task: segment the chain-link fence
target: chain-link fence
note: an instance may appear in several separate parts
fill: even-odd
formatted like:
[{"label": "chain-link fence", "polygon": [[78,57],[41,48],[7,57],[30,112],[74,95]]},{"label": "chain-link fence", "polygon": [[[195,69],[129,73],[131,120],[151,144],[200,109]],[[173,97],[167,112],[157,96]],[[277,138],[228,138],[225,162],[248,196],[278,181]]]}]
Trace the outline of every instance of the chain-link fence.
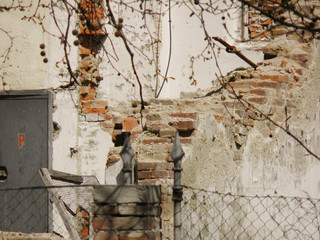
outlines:
[{"label": "chain-link fence", "polygon": [[68,239],[74,239],[72,232],[76,233],[77,237],[85,239],[89,238],[92,233],[90,226],[90,214],[93,201],[92,190],[94,185],[73,185],[69,183],[64,185],[42,187],[14,188],[0,189],[0,232],[43,233],[52,233],[53,236],[59,236]]},{"label": "chain-link fence", "polygon": [[293,197],[255,196],[249,196],[226,194],[190,188],[185,187],[183,192],[182,217],[182,239],[186,239],[190,240],[197,239],[259,239],[300,239],[320,239],[319,224],[320,199]]},{"label": "chain-link fence", "polygon": [[[320,239],[319,225],[320,199],[296,197],[254,196],[250,196],[226,194],[184,187],[182,207],[182,239],[190,240],[197,239],[287,239]],[[92,199],[92,186],[67,184],[63,186],[37,187],[10,189],[0,189],[0,231],[32,233],[49,232],[66,239],[74,239],[70,234],[70,228],[78,234],[81,239],[92,239],[92,230],[90,226],[90,216]],[[57,200],[63,205],[63,214],[55,204]],[[62,215],[69,215],[70,222]]]}]

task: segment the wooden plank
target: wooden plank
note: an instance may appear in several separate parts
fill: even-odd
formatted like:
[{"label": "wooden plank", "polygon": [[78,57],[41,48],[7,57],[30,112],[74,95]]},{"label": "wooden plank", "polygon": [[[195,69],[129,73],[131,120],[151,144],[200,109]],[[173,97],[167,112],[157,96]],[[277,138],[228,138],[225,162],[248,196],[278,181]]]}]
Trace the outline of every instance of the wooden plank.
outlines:
[{"label": "wooden plank", "polygon": [[[71,216],[67,211],[63,201],[59,199],[59,195],[56,189],[54,188],[48,188],[47,190],[51,195],[51,199],[54,203],[60,215],[69,234],[71,239],[76,240],[81,240],[79,235],[77,231],[73,220]],[[46,186],[52,186],[52,180],[49,173],[48,169],[44,168],[40,168],[40,174]]]},{"label": "wooden plank", "polygon": [[102,185],[98,186],[94,186],[93,193],[94,202],[97,203],[102,203],[100,204],[106,203],[110,204],[115,203],[121,204],[122,203],[145,203],[143,204],[161,203],[161,190],[160,186],[152,185]]},{"label": "wooden plank", "polygon": [[54,170],[48,169],[47,169],[52,179],[76,184],[82,184],[83,182],[83,178],[81,176],[67,173],[62,172]]}]

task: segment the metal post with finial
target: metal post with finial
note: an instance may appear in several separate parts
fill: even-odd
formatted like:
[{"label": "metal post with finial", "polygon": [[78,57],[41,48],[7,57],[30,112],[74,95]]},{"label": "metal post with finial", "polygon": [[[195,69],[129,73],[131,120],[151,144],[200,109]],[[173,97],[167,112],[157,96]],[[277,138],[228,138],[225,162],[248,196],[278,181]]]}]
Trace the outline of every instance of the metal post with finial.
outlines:
[{"label": "metal post with finial", "polygon": [[181,238],[181,228],[182,224],[181,217],[181,209],[182,193],[183,195],[182,188],[183,188],[181,184],[181,172],[182,170],[181,165],[182,159],[185,154],[183,150],[181,145],[178,131],[177,130],[174,142],[172,147],[170,150],[170,155],[174,163],[174,169],[173,167],[174,175],[173,197],[174,205],[174,239],[176,240],[180,240]]},{"label": "metal post with finial", "polygon": [[134,153],[131,147],[130,140],[130,134],[128,133],[126,133],[123,147],[120,153],[121,159],[122,157],[123,165],[122,171],[123,173],[123,183],[124,185],[128,185],[133,183],[132,179],[133,165],[132,160],[134,156]]}]

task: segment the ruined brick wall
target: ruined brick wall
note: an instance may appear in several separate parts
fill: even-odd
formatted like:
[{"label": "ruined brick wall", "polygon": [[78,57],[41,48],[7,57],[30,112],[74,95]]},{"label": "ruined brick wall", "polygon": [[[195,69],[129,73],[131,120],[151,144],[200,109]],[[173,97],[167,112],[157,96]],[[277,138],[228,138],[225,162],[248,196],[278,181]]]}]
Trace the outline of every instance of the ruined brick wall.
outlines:
[{"label": "ruined brick wall", "polygon": [[[269,41],[283,35],[288,36],[292,38],[296,38],[298,36],[302,38],[308,39],[312,38],[311,34],[301,29],[294,29],[290,27],[282,25],[278,22],[276,22],[268,17],[262,14],[257,10],[251,7],[250,7],[248,11],[248,24],[249,40],[254,41]],[[284,20],[295,25],[300,25],[296,23],[301,22],[301,20],[293,13],[291,13],[286,9],[281,8],[281,0],[268,0],[261,3],[261,9],[274,15],[275,19],[279,19]],[[315,1],[312,2],[312,8],[310,2],[302,1],[298,1],[293,4],[296,6],[298,12],[300,11],[308,16],[310,9],[314,8],[313,12],[315,16],[319,13],[320,5]],[[319,25],[318,21],[313,23],[317,28]],[[306,26],[310,23],[304,22],[300,24]]]},{"label": "ruined brick wall", "polygon": [[96,88],[103,79],[100,75],[98,69],[100,62],[97,55],[101,48],[103,43],[107,36],[107,32],[104,28],[104,23],[105,19],[103,5],[103,0],[91,1],[86,1],[84,0],[79,2],[79,27],[80,31],[77,33],[78,39],[76,45],[79,45],[79,49],[80,61],[79,65],[80,73],[79,79],[81,86],[79,90],[80,98],[80,105],[81,115],[84,116],[85,121],[91,122],[102,121],[104,120],[104,115],[107,111],[108,106],[107,101],[96,101]]},{"label": "ruined brick wall", "polygon": [[[281,26],[277,26],[273,20],[268,17],[263,15],[258,11],[250,7],[249,10],[249,21],[248,28],[250,40],[254,41],[269,40],[274,38],[275,37],[286,34],[288,31],[287,27]],[[274,1],[270,0],[272,1],[267,1],[266,4],[265,9],[277,9],[279,13],[282,9],[277,6],[281,3],[281,0],[277,1]]]},{"label": "ruined brick wall", "polygon": [[137,186],[133,185],[117,186],[110,186],[103,186],[95,188],[94,197],[94,203],[93,210],[94,216],[92,225],[95,232],[94,236],[94,240],[113,239],[121,240],[148,239],[161,240],[161,227],[160,216],[161,210],[160,205],[161,199],[159,186]]},{"label": "ruined brick wall", "polygon": [[[138,161],[138,176],[139,184],[160,184],[162,188],[162,230],[164,239],[173,239],[173,205],[172,196],[173,174],[172,168],[173,164],[169,154],[176,130],[180,133],[183,149],[191,156],[195,145],[200,145],[198,131],[205,118],[210,114],[215,120],[217,124],[225,129],[229,138],[231,161],[220,159],[222,170],[226,166],[234,177],[236,169],[242,167],[244,150],[250,133],[255,126],[266,125],[268,130],[266,137],[272,140],[277,138],[278,131],[275,126],[261,115],[243,106],[229,91],[234,91],[253,106],[270,115],[275,122],[283,124],[290,115],[290,125],[300,115],[301,109],[299,94],[299,89],[308,84],[307,76],[310,65],[310,45],[288,40],[285,45],[283,42],[271,43],[263,48],[263,52],[272,57],[260,64],[256,70],[252,69],[234,72],[227,76],[225,80],[230,81],[230,85],[224,90],[205,98],[197,98],[199,93],[187,94],[188,99],[159,99],[151,100],[144,111],[145,128],[142,132],[138,107],[135,103],[123,112],[114,110],[109,112],[107,119],[103,125],[106,130],[113,133],[113,139],[116,144],[124,132],[130,132],[132,144]],[[205,166],[205,159],[198,159],[203,162],[197,168],[183,164],[183,183],[188,185],[192,184],[196,174],[208,179],[221,179],[226,182],[228,177],[223,171],[219,171],[216,176],[204,176],[205,172],[201,168]],[[111,149],[107,161],[107,168],[111,170],[120,159],[121,142],[118,147]],[[223,185],[216,184],[216,189],[222,192],[226,190]],[[202,139],[204,147],[209,139]],[[215,168],[208,164],[205,168]],[[210,148],[202,150],[210,152]],[[214,136],[212,142],[216,141]],[[196,186],[201,188],[201,184]],[[190,98],[193,94],[194,98]]]},{"label": "ruined brick wall", "polygon": [[[271,140],[276,139],[278,132],[275,126],[251,108],[240,103],[232,93],[232,91],[251,104],[265,113],[278,123],[283,124],[290,116],[290,123],[296,122],[302,109],[299,90],[309,84],[307,77],[309,73],[312,56],[311,43],[301,43],[293,38],[271,43],[262,48],[266,60],[259,64],[259,68],[232,72],[224,79],[231,83],[224,89],[204,98],[199,98],[200,94],[185,94],[185,99],[172,100],[168,99],[156,99],[148,102],[141,119],[139,103],[135,102],[129,103],[125,106],[108,106],[107,102],[96,100],[98,81],[92,80],[94,76],[100,78],[96,67],[95,58],[96,51],[83,43],[80,49],[82,85],[79,92],[81,114],[86,121],[101,122],[101,128],[109,133],[112,137],[115,147],[111,149],[106,157],[106,170],[113,170],[121,160],[119,154],[122,148],[125,133],[130,133],[132,144],[138,163],[138,184],[143,185],[153,184],[162,186],[161,197],[161,225],[162,239],[173,239],[173,204],[172,197],[173,175],[173,164],[169,154],[176,131],[180,134],[183,147],[187,154],[199,161],[199,165],[196,169],[191,165],[183,164],[184,174],[183,184],[193,184],[196,175],[207,175],[200,161],[207,161],[191,155],[195,150],[195,145],[206,145],[208,141],[217,142],[216,135],[209,140],[199,136],[200,126],[209,115],[214,119],[215,123],[227,133],[227,144],[219,147],[228,149],[231,160],[219,160],[215,166],[205,166],[209,168],[217,168],[216,175],[212,176],[201,176],[209,182],[216,182],[215,189],[222,192],[226,190],[222,182],[236,177],[236,170],[242,167],[245,148],[250,134],[255,127],[264,124],[268,130],[264,130],[265,137]],[[251,40],[271,40],[276,36],[287,34],[288,30],[282,26],[276,27],[272,21],[250,9],[249,16],[249,28]],[[120,214],[117,207],[104,206],[104,215]],[[90,34],[100,36],[100,32],[91,32],[84,29],[81,31],[83,41],[90,38]],[[97,233],[98,239],[105,237],[107,233],[102,231],[99,224],[95,226]],[[101,215],[100,209],[96,214]],[[199,183],[198,188],[204,183]]]}]

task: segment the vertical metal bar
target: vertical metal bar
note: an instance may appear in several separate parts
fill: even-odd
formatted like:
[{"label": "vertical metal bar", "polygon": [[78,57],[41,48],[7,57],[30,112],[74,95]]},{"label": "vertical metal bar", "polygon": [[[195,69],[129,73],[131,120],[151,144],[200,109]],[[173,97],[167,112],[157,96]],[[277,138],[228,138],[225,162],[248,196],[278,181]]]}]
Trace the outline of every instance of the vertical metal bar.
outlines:
[{"label": "vertical metal bar", "polygon": [[127,133],[125,135],[124,145],[122,150],[120,153],[120,155],[123,161],[123,170],[122,168],[123,176],[123,183],[124,185],[128,185],[133,183],[132,179],[133,169],[133,165],[132,161],[134,156],[134,153],[131,147],[130,140],[130,135],[131,134]]},{"label": "vertical metal bar", "polygon": [[133,176],[134,174],[133,180],[134,184],[138,184],[138,162],[137,158],[135,158],[134,168],[134,172]]},{"label": "vertical metal bar", "polygon": [[174,175],[173,197],[174,205],[174,239],[176,240],[180,240],[181,238],[181,229],[182,225],[181,216],[181,205],[182,197],[183,191],[182,193],[181,176],[181,172],[182,170],[181,165],[182,159],[185,153],[184,152],[181,145],[179,135],[177,130],[175,140],[172,147],[170,151],[170,155],[174,163],[174,169],[173,167]]}]

